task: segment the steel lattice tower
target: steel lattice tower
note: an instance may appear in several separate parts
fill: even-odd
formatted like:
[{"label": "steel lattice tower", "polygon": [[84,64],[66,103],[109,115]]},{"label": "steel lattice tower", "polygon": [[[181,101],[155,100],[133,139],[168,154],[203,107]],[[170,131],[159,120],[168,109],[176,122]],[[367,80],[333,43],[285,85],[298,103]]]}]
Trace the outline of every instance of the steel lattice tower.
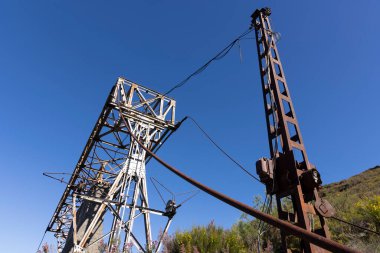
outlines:
[{"label": "steel lattice tower", "polygon": [[[329,237],[329,231],[324,217],[331,216],[333,211],[328,202],[320,198],[318,192],[321,182],[319,174],[315,167],[310,163],[308,158],[290,94],[276,44],[276,35],[272,30],[269,17],[271,13],[270,8],[265,8],[255,11],[252,15],[252,26],[255,30],[261,80],[262,86],[271,159],[261,158],[257,164],[257,170],[261,180],[266,184],[267,193],[276,195],[276,200],[279,218],[290,222],[324,237]],[[301,239],[299,247],[302,252],[327,252],[322,249]],[[285,253],[289,247],[288,242],[289,236],[281,230],[282,247]],[[283,200],[290,200],[292,207],[286,207]]]},{"label": "steel lattice tower", "polygon": [[[169,201],[164,211],[150,208],[147,188],[146,171],[146,163],[151,159],[138,143],[131,137],[131,133],[150,150],[156,151],[176,128],[175,121],[175,110],[176,102],[172,99],[142,86],[129,81],[123,78],[119,78],[113,87],[83,151],[68,184],[48,226],[47,230],[53,232],[57,238],[60,251],[67,252],[92,252],[97,249],[100,240],[108,238],[108,250],[111,251],[121,247],[124,253],[133,247],[142,252],[158,251],[161,245],[163,237],[162,235],[157,245],[152,246],[150,214],[155,214],[167,217],[167,222],[162,234],[163,235],[167,232],[175,212],[175,204]],[[145,241],[140,241],[134,233],[134,221],[140,217],[144,219]],[[102,222],[106,214],[110,214],[113,220],[110,229],[103,232],[106,224]]]}]

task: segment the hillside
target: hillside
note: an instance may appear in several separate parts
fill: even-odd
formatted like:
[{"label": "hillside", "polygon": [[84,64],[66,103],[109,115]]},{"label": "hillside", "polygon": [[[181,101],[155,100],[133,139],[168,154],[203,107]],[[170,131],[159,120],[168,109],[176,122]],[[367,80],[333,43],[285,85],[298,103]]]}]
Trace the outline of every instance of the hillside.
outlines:
[{"label": "hillside", "polygon": [[376,166],[359,174],[346,179],[339,182],[333,183],[323,186],[321,193],[323,197],[334,199],[342,195],[346,196],[350,196],[350,200],[365,197],[369,197],[375,195],[380,195],[380,166]]},{"label": "hillside", "polygon": [[[241,219],[229,229],[224,229],[215,225],[213,221],[207,226],[196,226],[189,230],[185,231],[177,231],[174,235],[170,236],[166,239],[164,244],[165,248],[163,252],[167,253],[220,252],[228,252],[232,253],[237,252],[246,253],[257,252],[258,244],[262,252],[279,252],[279,246],[280,238],[278,230],[269,226],[265,226],[259,240],[259,234],[258,227],[263,225],[258,220],[250,218],[246,215],[242,215]],[[321,192],[321,196],[329,201],[336,208],[336,217],[361,227],[380,232],[380,166],[376,166],[350,178],[323,186]],[[380,253],[380,236],[333,219],[328,219],[328,223],[333,239],[358,250],[365,253]],[[260,198],[256,197],[254,203],[255,207],[261,209],[263,204]],[[298,252],[295,247],[293,252]],[[274,211],[273,215],[277,216]]]},{"label": "hillside", "polygon": [[[336,209],[336,217],[352,223],[356,225],[380,232],[380,166],[376,166],[359,174],[338,182],[325,185],[322,189],[321,196],[329,201]],[[328,221],[333,239],[367,253],[380,252],[380,236],[355,228],[351,226],[335,220],[329,219]]]}]

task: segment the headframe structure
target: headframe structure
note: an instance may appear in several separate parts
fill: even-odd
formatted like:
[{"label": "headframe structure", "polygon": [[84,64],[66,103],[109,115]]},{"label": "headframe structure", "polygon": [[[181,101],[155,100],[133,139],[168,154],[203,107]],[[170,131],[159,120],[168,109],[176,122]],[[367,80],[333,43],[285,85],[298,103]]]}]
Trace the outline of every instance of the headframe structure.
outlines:
[{"label": "headframe structure", "polygon": [[[53,232],[58,241],[58,252],[97,252],[100,242],[108,237],[108,244],[102,243],[111,252],[118,249],[124,252],[130,252],[134,247],[140,252],[150,252],[159,250],[164,236],[167,231],[176,212],[176,206],[172,199],[168,201],[165,210],[161,211],[149,207],[146,174],[146,164],[150,159],[146,152],[131,136],[130,132],[135,136],[149,149],[155,153],[180,124],[175,125],[175,113],[176,101],[157,92],[122,78],[118,78],[109,95],[101,113],[95,125],[48,226],[47,231]],[[162,215],[168,219],[156,245],[152,245],[150,214]],[[143,229],[145,236],[143,243],[134,232],[134,223],[139,217],[143,217]],[[103,233],[103,229],[106,224],[104,220],[106,214],[110,216],[112,221],[108,222],[111,228]]]}]

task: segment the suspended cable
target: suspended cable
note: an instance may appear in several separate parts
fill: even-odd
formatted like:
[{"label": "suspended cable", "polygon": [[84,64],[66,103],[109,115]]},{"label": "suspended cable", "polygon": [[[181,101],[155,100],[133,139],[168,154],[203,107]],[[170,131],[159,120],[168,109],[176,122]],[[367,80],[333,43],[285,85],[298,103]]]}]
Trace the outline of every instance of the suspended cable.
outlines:
[{"label": "suspended cable", "polygon": [[[262,207],[262,212],[269,214],[271,213],[272,203],[272,195],[268,194],[266,194],[266,195],[263,206]],[[260,253],[260,243],[261,235],[265,233],[267,229],[265,227],[266,222],[265,224],[262,220],[260,220],[258,226],[258,232],[257,249],[258,253]],[[268,197],[269,195],[269,199]]]},{"label": "suspended cable", "polygon": [[235,159],[224,150],[221,146],[217,144],[203,128],[199,125],[195,119],[190,116],[187,116],[198,128],[213,145],[218,149],[234,163],[247,174],[254,179],[261,183],[262,183],[259,178],[258,178],[251,173],[242,165]]},{"label": "suspended cable", "polygon": [[59,181],[61,183],[63,183],[67,185],[70,183],[68,183],[62,179],[65,179],[63,178],[60,179],[49,175],[50,174],[68,174],[66,173],[45,173],[44,171],[43,175],[52,179]]},{"label": "suspended cable", "polygon": [[199,194],[200,191],[199,190],[195,190],[195,193],[190,196],[184,200],[179,204],[178,204],[177,208],[181,206],[188,201],[194,197],[198,194]]},{"label": "suspended cable", "polygon": [[174,196],[179,196],[186,195],[190,193],[192,193],[198,190],[192,190],[190,191],[182,192],[174,194],[176,195]]},{"label": "suspended cable", "polygon": [[154,178],[153,178],[156,182],[168,192],[172,195],[172,198],[174,198],[174,195],[172,191],[171,191],[156,179]]},{"label": "suspended cable", "polygon": [[47,231],[46,229],[41,239],[36,252],[38,253],[41,246],[46,235]]},{"label": "suspended cable", "polygon": [[359,229],[364,230],[368,232],[373,233],[380,236],[380,233],[373,230],[368,229],[352,223],[339,218],[334,216],[328,218],[334,219],[340,222],[350,225]]},{"label": "suspended cable", "polygon": [[[265,197],[262,208],[261,209],[262,212],[265,212],[267,200],[268,194],[266,194]],[[261,229],[261,225],[262,221],[260,219],[258,226],[258,231],[262,230]]]},{"label": "suspended cable", "polygon": [[43,173],[47,174],[51,175],[49,174],[54,175],[52,174],[58,175],[56,174],[65,175],[71,175],[73,174],[62,172],[45,172]]},{"label": "suspended cable", "polygon": [[[175,194],[173,193],[166,187],[162,184],[156,179],[154,177],[150,177],[150,179],[154,187],[158,193],[160,197],[164,204],[165,206],[166,204],[166,203],[163,197],[163,196],[156,185],[156,183],[157,183],[166,190],[172,195],[172,200],[175,201]],[[194,193],[191,195],[180,203],[180,204],[177,205],[177,208],[183,205],[183,204],[191,199],[196,196],[199,192],[199,190],[192,190],[194,191],[190,191],[182,193],[176,194],[177,195],[183,195],[191,193]]]},{"label": "suspended cable", "polygon": [[[150,179],[153,185],[160,197],[164,205],[166,205],[166,203],[161,193],[158,189],[156,185],[155,181],[161,185],[162,186],[155,178],[151,177],[150,178]],[[166,189],[165,186],[164,188]]]},{"label": "suspended cable", "polygon": [[229,44],[212,58],[183,80],[177,84],[175,85],[165,93],[163,94],[166,95],[172,92],[176,89],[181,87],[187,83],[191,78],[199,74],[205,70],[213,61],[219,60],[226,56],[235,45],[237,43],[245,36],[254,30],[251,28],[244,32]]},{"label": "suspended cable", "polygon": [[[240,168],[249,175],[256,180],[260,182],[261,182],[259,179],[252,174],[240,164],[237,160],[232,157],[217,144],[210,136],[198,123],[195,119],[190,116],[185,117],[189,118],[201,131],[214,145],[216,147]],[[355,227],[375,234],[380,235],[380,233],[354,224],[336,217],[331,217],[331,218],[347,224]],[[272,202],[272,196],[270,196],[270,200],[268,202],[267,200],[267,196],[266,196],[262,210],[265,213],[270,213]],[[264,227],[262,225],[262,220],[260,220],[259,225],[259,235],[257,236],[261,236],[261,231]],[[278,148],[278,144],[276,139],[275,146],[275,152],[277,152]],[[275,122],[275,130],[277,134],[277,125]],[[259,244],[260,239],[258,237],[258,247],[259,247],[260,242]],[[273,120],[276,122],[276,119]],[[259,252],[260,249],[258,248]]]}]

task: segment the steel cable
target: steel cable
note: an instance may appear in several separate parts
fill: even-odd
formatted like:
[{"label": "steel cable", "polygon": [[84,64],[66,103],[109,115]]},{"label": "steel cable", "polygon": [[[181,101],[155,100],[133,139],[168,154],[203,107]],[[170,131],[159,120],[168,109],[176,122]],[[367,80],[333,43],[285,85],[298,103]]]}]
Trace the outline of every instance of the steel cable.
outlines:
[{"label": "steel cable", "polygon": [[259,178],[258,178],[251,173],[240,163],[234,158],[230,155],[218,144],[215,141],[199,124],[195,119],[190,116],[187,116],[198,128],[211,143],[220,151],[234,163],[247,174],[254,179],[261,183],[262,183]]},{"label": "steel cable", "polygon": [[161,199],[164,205],[166,204],[166,203],[161,193],[158,189],[153,180],[151,176],[150,179],[154,187],[159,195],[159,196]]},{"label": "steel cable", "polygon": [[251,32],[254,31],[250,28],[244,32],[240,35],[223,49],[212,58],[203,65],[196,70],[179,83],[175,85],[165,93],[162,95],[166,95],[172,92],[176,89],[181,87],[187,83],[191,78],[199,74],[205,70],[213,61],[219,60],[226,56],[234,46],[237,43],[245,36]]},{"label": "steel cable", "polygon": [[340,222],[344,223],[348,225],[350,225],[359,229],[361,229],[371,233],[373,233],[380,236],[380,233],[376,231],[368,229],[352,223],[339,218],[334,216],[328,218],[334,219]]},{"label": "steel cable", "polygon": [[41,246],[46,235],[47,231],[47,229],[46,229],[41,239],[36,252],[38,253]]}]

